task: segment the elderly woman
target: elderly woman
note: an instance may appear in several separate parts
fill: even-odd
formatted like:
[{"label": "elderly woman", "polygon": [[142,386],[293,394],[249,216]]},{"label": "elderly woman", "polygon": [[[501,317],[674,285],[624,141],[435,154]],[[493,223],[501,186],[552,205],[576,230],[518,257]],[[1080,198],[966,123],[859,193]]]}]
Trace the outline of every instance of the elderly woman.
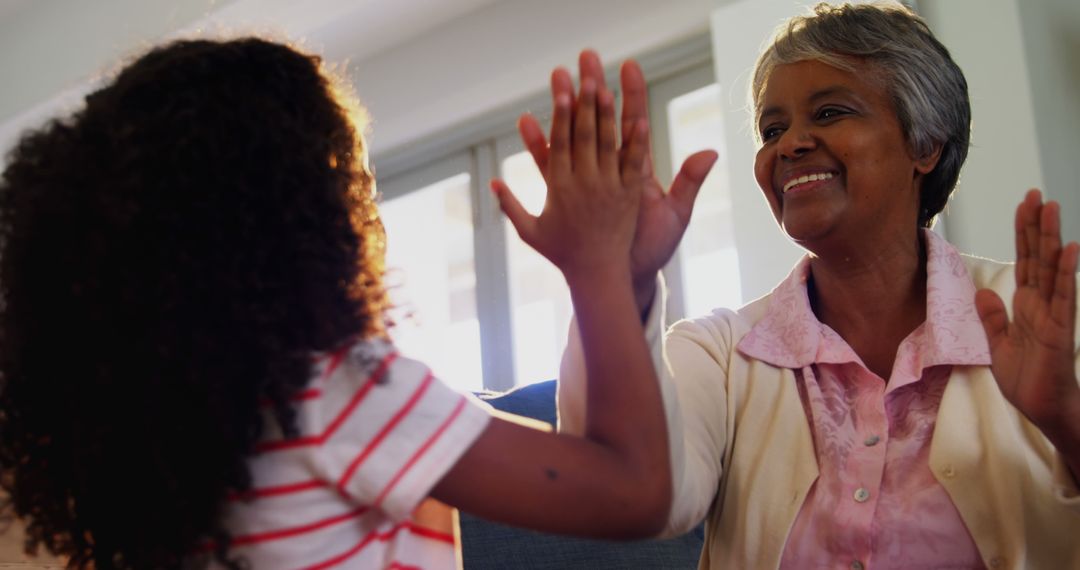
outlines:
[{"label": "elderly woman", "polygon": [[[918,16],[898,5],[822,6],[784,26],[757,62],[751,92],[760,148],[754,166],[756,178],[780,226],[808,254],[770,294],[736,310],[719,309],[706,316],[677,323],[663,336],[663,286],[656,277],[685,228],[694,196],[711,163],[710,155],[691,156],[667,193],[654,181],[639,219],[634,248],[636,293],[660,375],[669,425],[675,497],[667,532],[679,533],[708,518],[701,568],[1080,568],[1080,391],[1075,340],[1077,243],[1061,246],[1058,205],[1030,192],[1016,211],[1017,264],[1005,265],[966,256],[928,229],[954,189],[969,143],[970,109],[964,75]],[[561,376],[560,409],[563,430],[580,433],[584,424],[584,370],[574,330]],[[623,67],[624,125],[637,125],[646,113],[641,71],[631,62]],[[545,141],[533,118],[521,122],[522,138],[539,163],[546,161]],[[582,80],[603,81],[599,60],[587,51],[581,61]],[[555,96],[573,90],[564,71],[552,78]]]}]

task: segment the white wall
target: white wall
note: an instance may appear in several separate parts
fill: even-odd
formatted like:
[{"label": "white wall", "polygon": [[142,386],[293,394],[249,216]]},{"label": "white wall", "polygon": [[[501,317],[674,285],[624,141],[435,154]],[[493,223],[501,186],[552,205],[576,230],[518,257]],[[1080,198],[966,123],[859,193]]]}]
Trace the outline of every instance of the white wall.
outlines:
[{"label": "white wall", "polygon": [[[372,56],[351,62],[347,68],[360,96],[375,117],[370,147],[376,155],[408,144],[545,89],[549,72],[556,65],[573,65],[581,48],[594,47],[610,63],[707,30],[712,0],[680,0],[669,4],[647,0],[503,0],[487,3],[428,32]],[[216,0],[110,0],[106,2],[30,2],[17,17],[0,20],[0,69],[14,76],[0,92],[0,150],[6,150],[19,131],[78,104],[93,75],[106,70],[122,56],[201,21],[226,13],[226,20],[244,31],[232,5]],[[332,54],[342,53],[344,45],[330,45],[313,30],[302,38],[310,48],[327,47]],[[256,30],[268,27],[265,16],[256,21]],[[365,38],[348,38],[349,45],[360,46]],[[210,14],[216,5],[225,5],[217,14]],[[328,28],[340,40],[340,30]]]},{"label": "white wall", "polygon": [[1011,260],[1015,258],[1013,224],[1015,208],[1028,188],[1044,186],[1044,176],[1039,157],[1040,143],[1037,131],[1029,70],[1018,12],[1018,0],[920,0],[919,8],[929,24],[963,70],[968,81],[972,108],[972,146],[958,186],[947,211],[948,237],[962,250],[1002,260]]},{"label": "white wall", "polygon": [[1028,73],[1033,87],[1031,91],[1043,178],[1044,190],[1051,197],[1061,202],[1063,215],[1063,230],[1067,239],[1080,241],[1080,3],[1076,0],[1040,0],[1035,2],[1027,1],[1018,5]]},{"label": "white wall", "polygon": [[718,1],[719,7],[713,11],[711,21],[716,77],[721,88],[727,156],[720,159],[727,161],[732,202],[735,244],[738,251],[743,299],[748,301],[767,293],[786,276],[803,251],[789,240],[774,218],[753,176],[753,167],[756,148],[753,138],[752,121],[747,105],[748,84],[757,55],[779,23],[791,16],[805,11],[804,4],[794,0],[741,0],[730,2]]},{"label": "white wall", "polygon": [[[594,46],[609,63],[672,42],[703,29],[711,17],[718,74],[727,90],[729,159],[737,218],[736,243],[755,260],[743,270],[746,295],[764,294],[785,272],[798,251],[782,237],[750,175],[752,144],[744,111],[744,81],[759,47],[780,20],[800,11],[798,0],[680,0],[672,3],[649,0],[503,0],[485,5],[418,38],[350,65],[359,94],[375,115],[373,147],[375,154],[407,146],[545,88],[547,75],[554,64],[572,65],[580,47]],[[970,82],[974,115],[973,147],[957,195],[946,216],[947,235],[965,251],[1005,259],[1013,257],[1010,222],[1015,204],[1026,188],[1039,185],[1063,204],[1065,237],[1080,240],[1080,159],[1080,4],[1072,0],[920,0],[919,9],[964,69]],[[5,150],[16,132],[53,114],[67,103],[77,103],[80,86],[122,56],[199,21],[227,1],[221,0],[110,0],[106,2],[25,2],[15,8],[18,17],[0,20],[0,69],[5,71],[4,89],[0,89],[0,150]]]},{"label": "white wall", "polygon": [[5,122],[66,90],[84,84],[88,77],[105,70],[123,56],[199,19],[218,2],[214,0],[110,0],[106,2],[50,1],[30,1],[17,4],[5,18],[0,20],[0,70],[5,70],[3,87],[0,91],[0,124]]},{"label": "white wall", "polygon": [[375,155],[394,149],[545,89],[551,69],[557,65],[575,66],[578,52],[587,46],[596,49],[608,64],[705,30],[713,0],[680,0],[676,2],[658,2],[654,0],[506,0],[485,7],[395,49],[348,66],[360,97],[375,119],[371,144]]},{"label": "white wall", "polygon": [[0,73],[5,78],[0,93],[0,169],[4,162],[4,156],[22,131],[38,126],[48,119],[75,110],[91,87],[125,58],[138,52],[167,36],[204,18],[221,0],[110,0],[106,2],[73,2],[24,0],[8,10],[0,21]]}]

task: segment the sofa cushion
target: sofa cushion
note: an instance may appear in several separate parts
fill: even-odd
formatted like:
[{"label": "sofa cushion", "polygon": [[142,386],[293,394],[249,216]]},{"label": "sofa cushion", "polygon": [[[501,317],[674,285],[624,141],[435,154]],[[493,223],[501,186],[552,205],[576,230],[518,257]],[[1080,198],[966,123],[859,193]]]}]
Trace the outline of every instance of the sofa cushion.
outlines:
[{"label": "sofa cushion", "polygon": [[[606,570],[628,570],[689,569],[696,568],[702,547],[704,534],[702,524],[689,533],[672,539],[620,542],[573,538],[524,530],[486,521],[461,512],[460,520],[463,561],[466,570],[503,570],[507,569],[544,570],[579,568]],[[480,397],[497,409],[555,424],[555,380],[525,386],[505,393],[479,393]]]}]

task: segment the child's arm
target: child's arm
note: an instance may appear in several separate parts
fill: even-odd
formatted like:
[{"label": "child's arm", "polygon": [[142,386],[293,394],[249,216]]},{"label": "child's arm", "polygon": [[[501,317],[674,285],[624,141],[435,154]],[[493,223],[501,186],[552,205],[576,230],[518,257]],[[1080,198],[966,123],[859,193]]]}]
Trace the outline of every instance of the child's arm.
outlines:
[{"label": "child's arm", "polygon": [[492,183],[503,209],[524,240],[559,267],[568,283],[582,336],[589,381],[585,438],[547,433],[496,418],[431,493],[437,499],[489,519],[544,531],[610,538],[646,537],[660,532],[671,504],[671,483],[666,430],[658,384],[644,339],[631,282],[630,252],[641,195],[647,140],[645,120],[632,125],[634,132],[620,153],[616,146],[613,94],[586,76],[574,109],[570,75],[560,68],[552,76],[555,105],[550,148],[541,166],[548,186],[547,202],[539,218],[528,215],[501,181]]}]

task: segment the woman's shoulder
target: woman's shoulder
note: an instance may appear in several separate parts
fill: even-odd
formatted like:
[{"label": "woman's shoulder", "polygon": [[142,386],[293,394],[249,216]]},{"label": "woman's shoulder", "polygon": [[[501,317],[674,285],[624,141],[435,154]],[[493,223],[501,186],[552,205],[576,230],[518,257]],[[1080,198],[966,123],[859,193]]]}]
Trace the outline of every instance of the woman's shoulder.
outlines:
[{"label": "woman's shoulder", "polygon": [[960,254],[969,276],[976,288],[989,288],[1001,293],[1011,290],[1015,284],[1014,271],[1015,264],[967,254]]},{"label": "woman's shoulder", "polygon": [[685,337],[699,343],[718,344],[733,349],[739,342],[767,312],[770,296],[768,294],[737,308],[718,307],[706,314],[678,321],[671,326],[669,335]]}]

